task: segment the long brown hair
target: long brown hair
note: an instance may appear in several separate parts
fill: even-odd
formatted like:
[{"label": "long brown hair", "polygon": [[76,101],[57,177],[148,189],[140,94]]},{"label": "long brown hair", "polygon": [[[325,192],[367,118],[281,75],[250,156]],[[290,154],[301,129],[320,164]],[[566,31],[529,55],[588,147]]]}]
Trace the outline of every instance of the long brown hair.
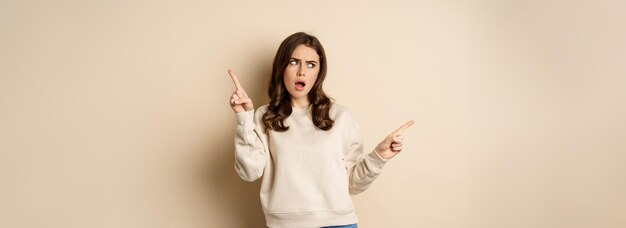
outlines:
[{"label": "long brown hair", "polygon": [[319,57],[319,65],[320,69],[316,81],[308,94],[308,98],[311,105],[312,119],[315,126],[320,129],[326,131],[332,128],[334,121],[330,118],[331,98],[328,97],[323,90],[323,83],[326,76],[327,66],[327,61],[324,49],[318,39],[314,36],[302,32],[298,32],[291,35],[284,40],[279,47],[274,60],[273,66],[268,88],[268,93],[270,100],[267,111],[262,118],[265,128],[266,133],[270,130],[281,132],[287,131],[290,128],[284,124],[284,120],[292,114],[292,106],[289,94],[284,84],[284,73],[293,52],[297,46],[302,44],[308,47],[315,49]]}]

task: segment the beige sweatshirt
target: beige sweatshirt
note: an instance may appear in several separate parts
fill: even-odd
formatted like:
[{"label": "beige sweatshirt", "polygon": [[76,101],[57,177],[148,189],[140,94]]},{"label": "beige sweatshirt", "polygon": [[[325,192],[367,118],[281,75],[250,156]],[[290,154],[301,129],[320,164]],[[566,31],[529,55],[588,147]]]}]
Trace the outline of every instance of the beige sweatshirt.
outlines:
[{"label": "beige sweatshirt", "polygon": [[350,194],[357,194],[365,190],[381,172],[386,160],[374,151],[364,154],[362,136],[358,123],[348,110],[338,104],[333,104],[329,114],[335,122],[329,132],[317,129],[311,119],[309,110],[302,108],[293,108],[293,112],[284,122],[290,129],[284,132],[270,131],[268,135],[264,133],[264,125],[260,119],[267,110],[267,105],[258,108],[256,112],[250,111],[237,113],[237,123],[235,141],[235,170],[242,179],[251,182],[263,177],[260,193],[260,199],[268,227],[317,227],[358,223]]}]

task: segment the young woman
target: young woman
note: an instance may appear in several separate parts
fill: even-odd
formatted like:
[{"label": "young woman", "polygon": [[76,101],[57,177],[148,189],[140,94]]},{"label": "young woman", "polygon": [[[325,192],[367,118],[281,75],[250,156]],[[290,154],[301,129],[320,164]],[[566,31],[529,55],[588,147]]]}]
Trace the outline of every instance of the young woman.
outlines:
[{"label": "young woman", "polygon": [[260,198],[268,227],[356,227],[357,220],[350,194],[357,194],[367,189],[374,180],[381,172],[384,164],[402,150],[402,132],[414,122],[408,122],[385,138],[375,149],[368,153],[363,153],[363,142],[360,128],[356,120],[346,108],[333,102],[324,92],[323,85],[327,69],[327,61],[323,47],[316,37],[303,33],[296,33],[286,38],[281,44],[274,59],[268,91],[270,99],[269,104],[262,106],[255,111],[251,100],[232,71],[228,71],[235,85],[236,89],[229,102],[237,117],[235,141],[235,170],[242,179],[251,182],[263,177],[260,193]]}]

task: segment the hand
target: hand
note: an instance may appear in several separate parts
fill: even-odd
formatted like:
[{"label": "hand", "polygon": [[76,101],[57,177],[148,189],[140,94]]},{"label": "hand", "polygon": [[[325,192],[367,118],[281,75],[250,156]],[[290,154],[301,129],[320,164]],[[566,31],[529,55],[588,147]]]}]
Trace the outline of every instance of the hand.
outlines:
[{"label": "hand", "polygon": [[379,155],[385,159],[389,159],[392,158],[402,151],[403,139],[402,133],[409,127],[414,124],[413,119],[403,125],[401,127],[390,134],[381,142],[378,145],[375,150]]},{"label": "hand", "polygon": [[252,101],[248,96],[240,84],[238,79],[231,69],[229,69],[228,72],[234,83],[236,87],[236,90],[231,97],[229,103],[234,112],[237,113],[247,111],[254,110],[254,107]]}]

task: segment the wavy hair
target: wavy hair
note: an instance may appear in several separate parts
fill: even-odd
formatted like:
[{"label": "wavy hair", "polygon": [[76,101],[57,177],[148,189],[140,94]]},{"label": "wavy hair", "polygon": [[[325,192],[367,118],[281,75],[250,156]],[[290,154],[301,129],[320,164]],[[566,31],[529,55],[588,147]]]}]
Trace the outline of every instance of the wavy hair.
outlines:
[{"label": "wavy hair", "polygon": [[262,118],[265,128],[266,134],[270,130],[281,132],[287,131],[290,126],[285,126],[284,121],[293,111],[289,93],[284,84],[284,73],[293,52],[297,46],[302,44],[315,50],[319,57],[319,66],[320,68],[318,76],[308,95],[308,98],[311,105],[312,121],[317,128],[326,131],[331,129],[334,123],[330,116],[330,109],[332,105],[331,98],[327,96],[323,90],[323,83],[325,79],[327,70],[327,61],[324,49],[318,39],[314,36],[301,32],[292,34],[288,37],[280,44],[273,63],[272,73],[269,81],[268,94],[270,99],[267,111]]}]

